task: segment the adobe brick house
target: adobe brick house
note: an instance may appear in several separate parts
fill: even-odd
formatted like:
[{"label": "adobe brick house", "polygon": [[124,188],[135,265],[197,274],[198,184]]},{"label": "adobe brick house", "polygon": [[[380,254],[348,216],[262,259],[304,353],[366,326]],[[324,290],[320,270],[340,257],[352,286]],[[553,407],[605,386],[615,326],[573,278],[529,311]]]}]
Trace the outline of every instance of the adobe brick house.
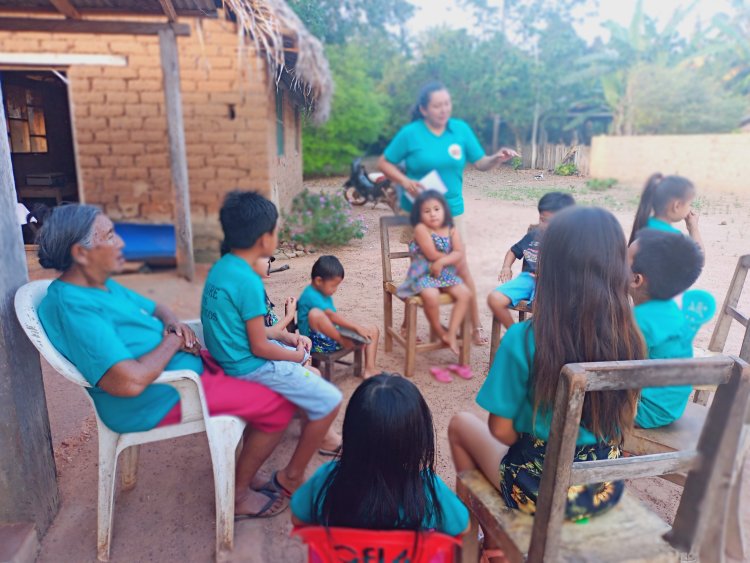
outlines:
[{"label": "adobe brick house", "polygon": [[225,0],[226,11],[219,0],[0,0],[0,74],[17,195],[29,208],[36,199],[82,201],[100,205],[113,220],[152,223],[174,223],[177,217],[159,36],[139,33],[140,26],[169,24],[176,32],[189,200],[189,210],[196,257],[203,260],[216,254],[219,238],[217,213],[224,194],[235,187],[260,191],[284,209],[302,185],[301,112],[307,110],[317,122],[327,119],[332,88],[329,70],[320,45],[282,0]]}]

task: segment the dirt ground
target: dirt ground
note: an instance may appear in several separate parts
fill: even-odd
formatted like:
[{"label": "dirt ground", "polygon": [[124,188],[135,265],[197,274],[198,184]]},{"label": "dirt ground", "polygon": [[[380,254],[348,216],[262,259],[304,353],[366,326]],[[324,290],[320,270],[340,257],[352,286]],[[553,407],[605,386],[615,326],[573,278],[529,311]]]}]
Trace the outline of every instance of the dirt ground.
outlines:
[{"label": "dirt ground", "polygon": [[[202,434],[142,447],[137,488],[116,496],[111,557],[112,562],[165,561],[206,562],[212,560],[214,545],[214,516],[212,479],[207,445]],[[629,232],[639,188],[617,187],[602,193],[587,189],[584,179],[549,176],[537,181],[529,171],[500,170],[487,173],[467,172],[465,187],[469,261],[478,286],[483,323],[489,335],[491,317],[483,298],[495,286],[503,255],[537,218],[535,203],[539,196],[552,189],[570,190],[583,203],[602,205],[613,211]],[[97,443],[95,423],[90,404],[84,394],[45,365],[44,376],[62,501],[59,514],[43,540],[39,562],[95,562],[96,542]],[[697,202],[707,254],[707,265],[695,287],[708,289],[721,304],[739,256],[750,251],[747,214],[750,199],[727,195],[703,196]],[[368,206],[361,211],[368,228],[366,236],[343,248],[332,249],[346,267],[346,278],[335,298],[338,309],[347,315],[382,326],[381,271],[378,219],[390,210]],[[455,478],[445,432],[451,415],[464,409],[482,413],[473,400],[486,375],[489,359],[488,346],[472,350],[473,381],[457,380],[448,385],[435,382],[428,373],[428,366],[453,361],[450,352],[442,351],[418,357],[414,382],[420,387],[433,412],[438,440],[438,471],[451,484]],[[301,543],[289,537],[291,526],[287,513],[271,520],[238,522],[235,532],[235,549],[229,561],[297,563],[306,560]],[[197,280],[192,284],[176,278],[172,272],[121,276],[118,281],[171,307],[186,319],[199,315],[201,290],[208,266],[201,266]],[[316,254],[290,260],[291,270],[275,275],[268,285],[269,294],[279,303],[288,295],[298,295],[307,282]],[[673,516],[681,490],[660,479],[645,479],[629,485],[668,522]],[[264,469],[266,473],[285,464],[299,433],[296,421]],[[398,347],[385,356],[381,339],[379,367],[389,371],[402,371],[404,355]],[[333,379],[348,397],[360,381],[341,370]],[[750,483],[746,484],[743,497],[745,529],[750,529]],[[309,186],[315,189],[340,189],[340,179],[312,181]],[[733,328],[727,348],[728,353],[738,353],[741,333]],[[714,322],[701,329],[695,344],[706,348]],[[740,302],[745,311],[750,309],[750,290]],[[420,317],[420,332],[427,335],[426,321]],[[317,457],[310,468],[311,472],[325,460]],[[745,468],[746,479],[750,479],[750,467]],[[401,310],[397,310],[396,322],[400,322]]]}]

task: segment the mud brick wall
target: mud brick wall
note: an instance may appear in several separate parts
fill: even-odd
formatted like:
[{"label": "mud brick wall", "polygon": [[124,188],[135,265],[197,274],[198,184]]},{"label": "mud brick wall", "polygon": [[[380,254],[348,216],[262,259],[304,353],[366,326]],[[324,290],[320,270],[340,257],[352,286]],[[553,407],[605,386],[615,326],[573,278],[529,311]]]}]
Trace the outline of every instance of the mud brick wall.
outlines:
[{"label": "mud brick wall", "polygon": [[[67,70],[81,200],[100,205],[114,220],[155,223],[173,221],[173,200],[158,36],[146,36],[26,33],[0,32],[0,50],[5,52],[121,55],[127,57],[127,67],[75,66]],[[294,153],[294,108],[286,108],[285,115],[291,118],[286,136],[292,150],[283,159],[276,156],[275,109],[263,59],[256,56],[251,43],[241,54],[234,24],[221,18],[204,20],[182,19],[192,27],[191,37],[178,37],[185,132],[189,172],[191,208],[197,259],[213,258],[220,238],[218,210],[225,193],[233,188],[254,189],[285,207],[302,184],[301,156]]]},{"label": "mud brick wall", "polygon": [[750,133],[716,135],[677,135],[620,137],[606,136],[595,137],[592,141],[590,175],[597,178],[615,178],[626,184],[642,186],[652,173],[677,174],[687,177],[695,183],[698,193],[717,192],[744,194],[750,193],[750,181],[746,173],[748,156],[750,152]]},{"label": "mud brick wall", "polygon": [[301,131],[303,118],[300,111],[295,105],[292,97],[287,90],[283,92],[284,154],[278,155],[277,134],[276,95],[272,88],[269,92],[268,104],[273,110],[269,118],[269,126],[271,133],[268,137],[268,150],[270,165],[270,172],[271,198],[283,212],[288,210],[294,196],[302,190],[302,138]]}]

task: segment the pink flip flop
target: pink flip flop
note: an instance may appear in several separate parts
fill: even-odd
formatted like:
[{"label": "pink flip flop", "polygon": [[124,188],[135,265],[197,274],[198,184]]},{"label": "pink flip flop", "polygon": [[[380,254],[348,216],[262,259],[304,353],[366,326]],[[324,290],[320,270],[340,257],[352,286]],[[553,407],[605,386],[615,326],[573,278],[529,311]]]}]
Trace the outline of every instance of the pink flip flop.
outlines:
[{"label": "pink flip flop", "polygon": [[431,367],[429,371],[438,382],[445,383],[451,383],[453,380],[448,369],[443,368],[439,367]]},{"label": "pink flip flop", "polygon": [[452,364],[448,366],[448,370],[453,372],[460,377],[466,380],[472,379],[473,375],[471,368],[467,365]]}]

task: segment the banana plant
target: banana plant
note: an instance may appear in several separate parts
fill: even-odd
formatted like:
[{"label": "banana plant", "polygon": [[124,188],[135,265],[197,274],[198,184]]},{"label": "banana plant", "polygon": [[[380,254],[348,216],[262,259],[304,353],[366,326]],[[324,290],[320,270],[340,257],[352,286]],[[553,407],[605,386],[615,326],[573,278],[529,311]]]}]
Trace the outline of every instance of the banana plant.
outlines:
[{"label": "banana plant", "polygon": [[602,24],[610,33],[609,40],[601,51],[585,55],[577,60],[575,66],[577,70],[568,77],[570,81],[594,77],[599,79],[604,99],[613,116],[610,132],[615,135],[627,135],[634,133],[633,120],[633,91],[634,87],[633,76],[640,66],[647,63],[668,64],[677,64],[685,55],[687,44],[677,32],[679,26],[696,5],[699,0],[695,0],[685,7],[676,9],[667,23],[659,31],[655,21],[643,12],[643,0],[637,0],[630,24],[626,27],[612,21]]}]

